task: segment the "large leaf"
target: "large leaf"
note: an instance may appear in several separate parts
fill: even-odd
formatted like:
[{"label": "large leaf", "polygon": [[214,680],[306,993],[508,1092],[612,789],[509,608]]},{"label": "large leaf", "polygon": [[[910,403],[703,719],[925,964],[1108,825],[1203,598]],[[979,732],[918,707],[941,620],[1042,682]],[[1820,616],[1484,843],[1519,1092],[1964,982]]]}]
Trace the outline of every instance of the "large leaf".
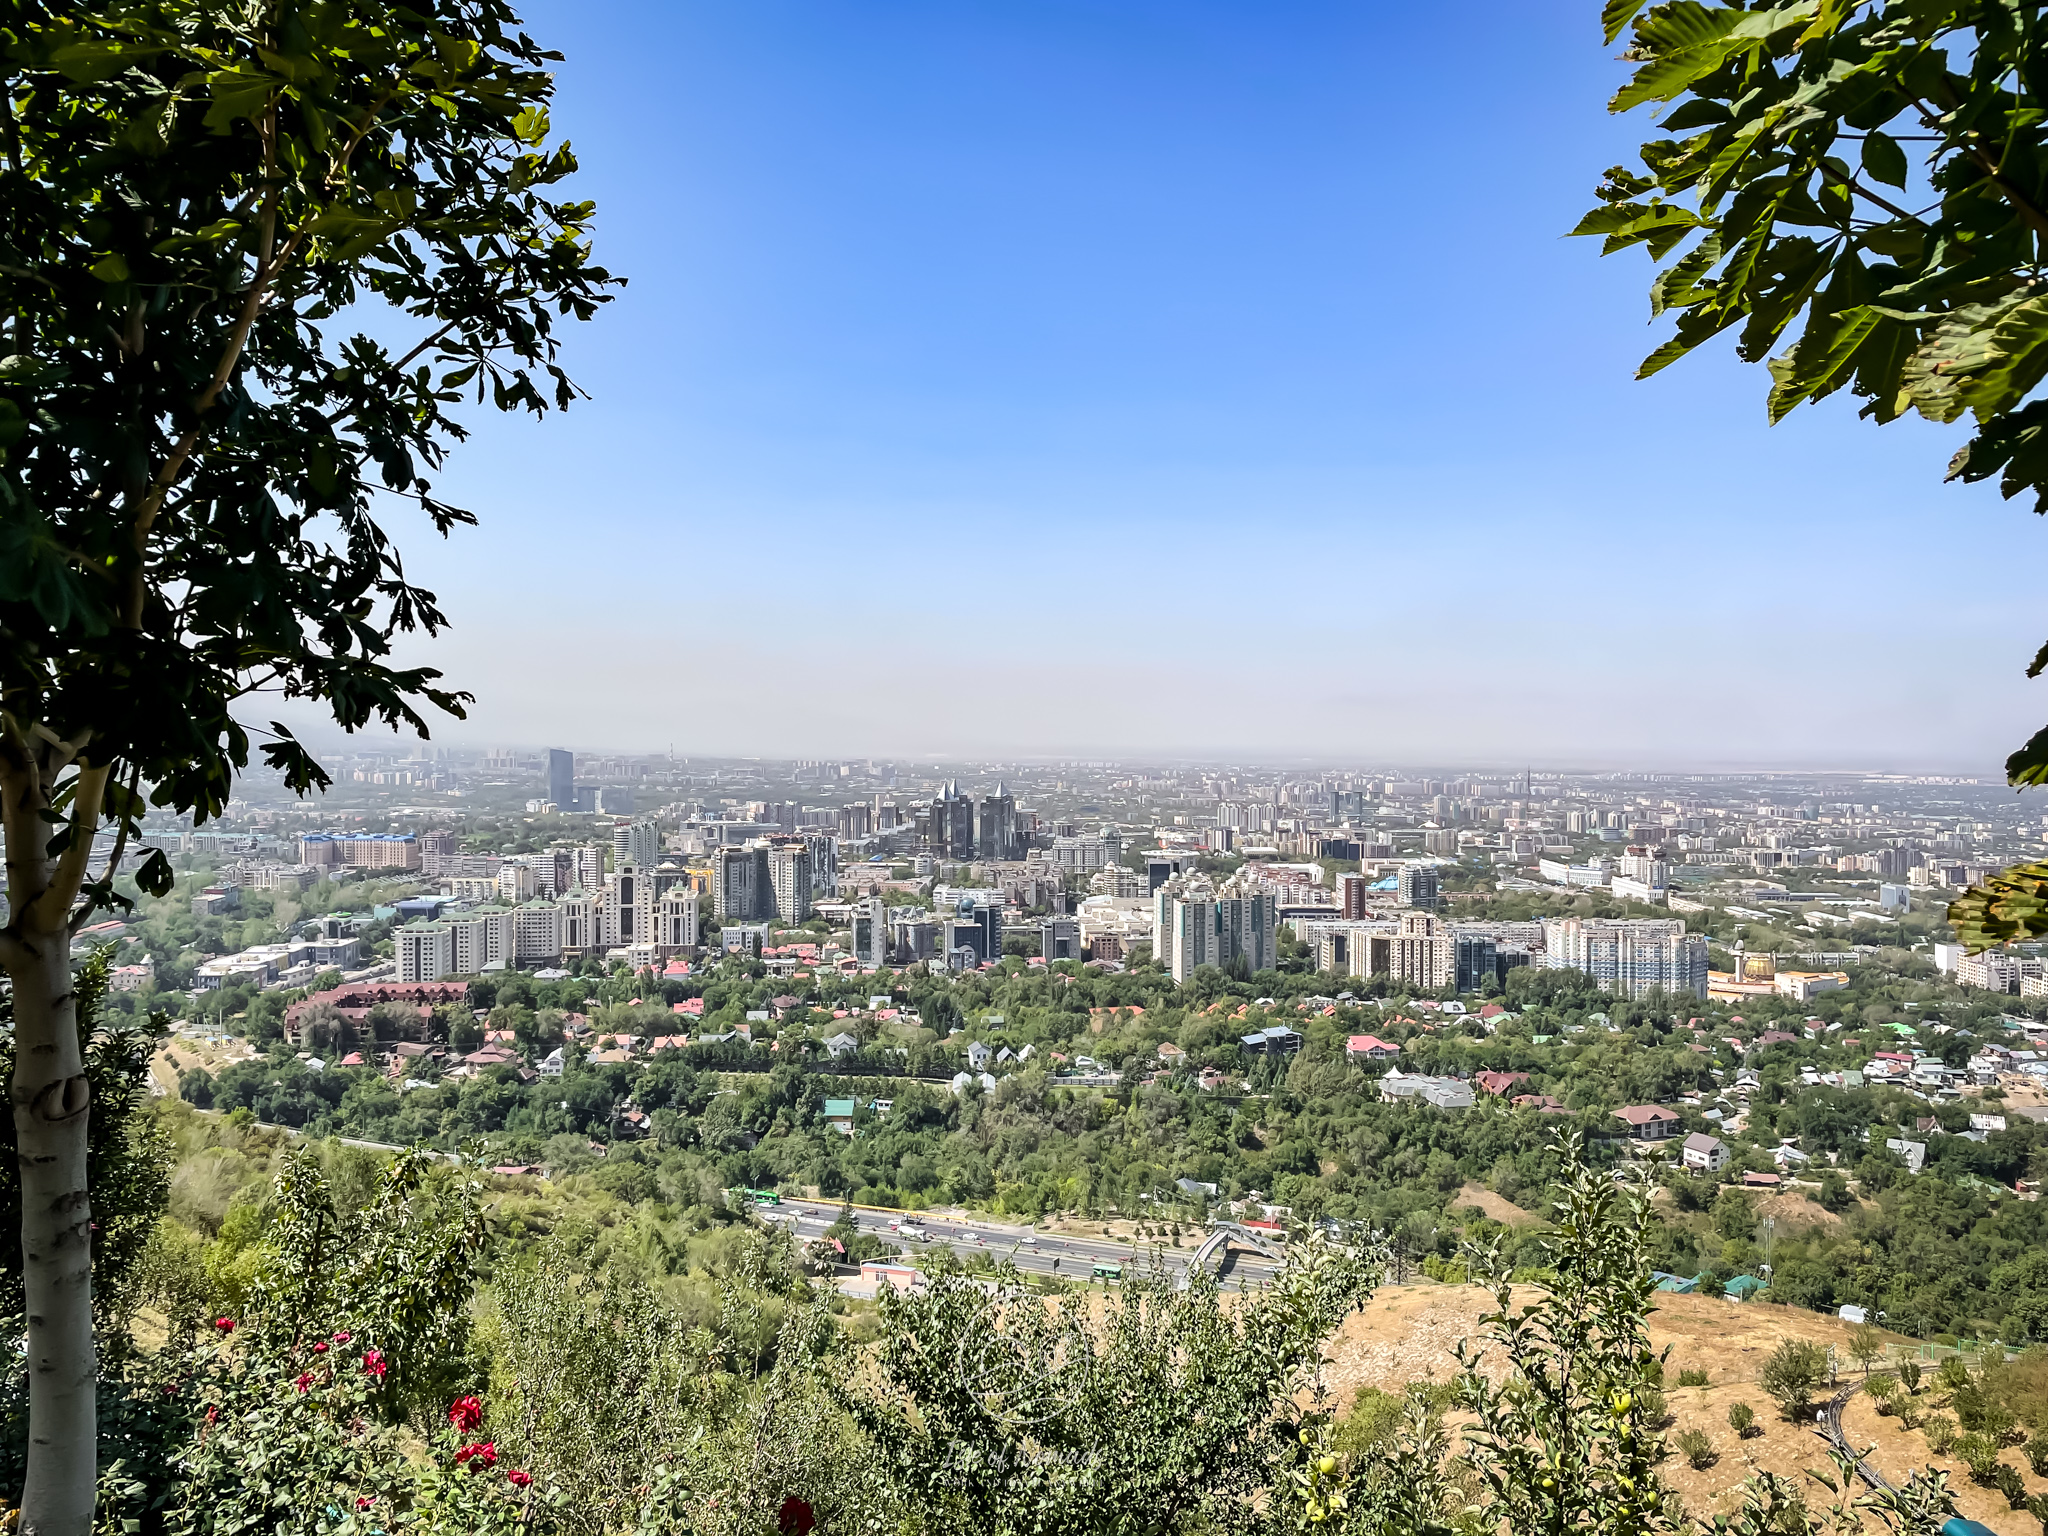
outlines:
[{"label": "large leaf", "polygon": [[2009,500],[2029,491],[2035,496],[2034,512],[2048,514],[2048,401],[2037,400],[1985,423],[1968,443],[1953,456],[1946,479],[1975,483],[1999,474],[2001,494]]},{"label": "large leaf", "polygon": [[2010,868],[1969,889],[1948,907],[1948,921],[1971,954],[2004,944],[2048,936],[2048,863],[2034,863]]},{"label": "large leaf", "polygon": [[2029,286],[1990,304],[1963,305],[1950,312],[1907,362],[1902,380],[1917,410],[1931,419],[1948,423],[1969,409],[1983,422],[2010,409],[2048,373],[2048,293]]}]

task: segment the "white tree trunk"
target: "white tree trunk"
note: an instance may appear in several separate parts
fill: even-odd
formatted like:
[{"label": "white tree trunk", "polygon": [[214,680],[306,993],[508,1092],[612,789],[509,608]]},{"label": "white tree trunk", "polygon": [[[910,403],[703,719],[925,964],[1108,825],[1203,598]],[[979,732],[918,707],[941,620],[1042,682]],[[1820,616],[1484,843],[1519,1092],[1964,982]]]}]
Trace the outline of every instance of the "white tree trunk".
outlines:
[{"label": "white tree trunk", "polygon": [[[96,1356],[92,1322],[91,1213],[87,1179],[89,1096],[79,1041],[70,952],[71,893],[51,889],[67,880],[59,864],[45,853],[52,829],[37,814],[47,803],[41,773],[10,767],[0,772],[0,800],[7,832],[9,923],[0,948],[12,986],[16,1051],[12,1098],[19,1157],[31,1431],[20,1530],[27,1536],[90,1536],[96,1487]],[[74,835],[91,838],[90,822]]]}]

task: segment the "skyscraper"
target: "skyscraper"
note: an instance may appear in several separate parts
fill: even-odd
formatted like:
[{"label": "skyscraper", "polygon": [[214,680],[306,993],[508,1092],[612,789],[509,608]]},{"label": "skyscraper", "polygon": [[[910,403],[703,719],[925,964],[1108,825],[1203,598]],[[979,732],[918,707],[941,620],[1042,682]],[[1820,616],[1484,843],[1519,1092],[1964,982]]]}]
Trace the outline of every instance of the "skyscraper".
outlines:
[{"label": "skyscraper", "polygon": [[613,825],[613,862],[615,868],[636,865],[652,870],[659,861],[660,833],[658,826],[651,822],[622,822]]},{"label": "skyscraper", "polygon": [[560,812],[568,813],[576,811],[576,800],[574,780],[574,758],[572,752],[560,749],[549,749],[547,765],[547,798],[554,803]]},{"label": "skyscraper", "polygon": [[1404,865],[1398,874],[1397,899],[1399,905],[1427,910],[1434,909],[1441,905],[1439,878],[1436,867],[1421,865]]},{"label": "skyscraper", "polygon": [[768,854],[769,880],[773,898],[773,916],[786,924],[802,923],[810,917],[812,894],[812,853],[802,840],[774,845]]},{"label": "skyscraper", "polygon": [[993,794],[983,797],[980,803],[976,831],[976,850],[978,857],[984,860],[1009,860],[1016,857],[1015,844],[1016,815],[1014,799],[1000,781]]},{"label": "skyscraper", "polygon": [[773,891],[770,879],[768,849],[761,844],[720,849],[716,858],[713,893],[715,911],[721,923],[748,923],[764,919],[770,915]]},{"label": "skyscraper", "polygon": [[960,794],[957,781],[949,781],[928,809],[927,841],[933,854],[943,858],[972,859],[975,854],[974,801]]}]

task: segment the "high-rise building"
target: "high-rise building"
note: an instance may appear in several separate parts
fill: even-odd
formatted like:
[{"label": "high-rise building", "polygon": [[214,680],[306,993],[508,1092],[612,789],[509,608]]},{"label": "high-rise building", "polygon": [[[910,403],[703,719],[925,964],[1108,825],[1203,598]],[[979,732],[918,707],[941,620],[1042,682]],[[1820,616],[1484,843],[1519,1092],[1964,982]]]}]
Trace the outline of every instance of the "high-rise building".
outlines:
[{"label": "high-rise building", "polygon": [[960,795],[957,781],[948,781],[940,795],[932,801],[926,812],[925,841],[936,856],[956,859],[973,859],[975,852],[974,804],[971,798]]},{"label": "high-rise building", "polygon": [[983,860],[1007,861],[1017,857],[1016,812],[1014,799],[1000,781],[994,792],[982,798],[977,816],[976,837],[976,854]]},{"label": "high-rise building", "polygon": [[810,917],[813,891],[811,850],[804,842],[793,841],[773,845],[768,852],[769,883],[773,901],[772,916],[786,924],[800,924]]},{"label": "high-rise building", "polygon": [[751,844],[720,849],[714,858],[713,891],[715,912],[721,922],[748,923],[765,920],[771,915],[773,898],[767,847],[763,844]]},{"label": "high-rise building", "polygon": [[567,889],[596,893],[602,889],[605,870],[604,849],[594,845],[585,845],[568,850],[570,857]]},{"label": "high-rise building", "polygon": [[842,839],[851,840],[869,836],[872,829],[872,810],[866,803],[856,803],[840,807],[837,812],[836,821],[838,834]]},{"label": "high-rise building", "polygon": [[547,798],[555,804],[558,811],[565,814],[574,812],[577,808],[574,778],[574,757],[571,751],[550,748],[547,757]]},{"label": "high-rise building", "polygon": [[1266,891],[1229,881],[1220,891],[1200,875],[1175,875],[1154,892],[1155,914],[1154,934],[1155,956],[1179,984],[1185,982],[1201,966],[1229,967],[1241,959],[1252,973],[1273,968],[1276,954],[1276,898]]},{"label": "high-rise building", "polygon": [[621,822],[614,824],[612,831],[613,868],[622,868],[628,864],[651,870],[658,864],[661,840],[659,826],[652,822]]},{"label": "high-rise building", "polygon": [[1367,911],[1370,880],[1363,873],[1346,873],[1338,875],[1336,882],[1338,901],[1342,917],[1347,920],[1358,920],[1364,918]]},{"label": "high-rise building", "polygon": [[520,962],[557,960],[562,952],[561,911],[552,902],[528,902],[515,909],[515,958]]},{"label": "high-rise building", "polygon": [[1467,934],[1453,936],[1455,985],[1459,993],[1485,991],[1490,984],[1500,984],[1497,946],[1491,937]]},{"label": "high-rise building", "polygon": [[852,953],[862,965],[879,967],[888,963],[890,947],[890,925],[887,905],[880,896],[867,896],[852,903],[851,921]]},{"label": "high-rise building", "polygon": [[1397,885],[1397,903],[1402,906],[1432,911],[1441,905],[1439,879],[1436,867],[1427,865],[1404,865],[1399,873]]},{"label": "high-rise building", "polygon": [[604,890],[604,941],[608,947],[624,947],[655,942],[657,893],[654,871],[631,863],[616,869],[606,882]]},{"label": "high-rise building", "polygon": [[654,942],[659,956],[664,959],[696,949],[699,941],[699,895],[688,883],[670,887],[659,895],[656,906]]},{"label": "high-rise building", "polygon": [[399,983],[410,984],[434,981],[453,972],[453,961],[451,935],[447,925],[435,922],[416,922],[403,925],[393,932]]},{"label": "high-rise building", "polygon": [[1708,985],[1708,941],[1704,935],[1687,933],[1682,919],[1603,920],[1570,918],[1545,920],[1544,966],[1549,969],[1575,969],[1587,973],[1605,990],[1634,1000],[1655,989],[1705,999]]},{"label": "high-rise building", "polygon": [[585,957],[600,955],[608,947],[604,933],[605,901],[597,891],[578,888],[558,899],[556,904],[559,914],[562,953],[566,956]]},{"label": "high-rise building", "polygon": [[1040,949],[1042,958],[1049,964],[1059,960],[1080,960],[1082,949],[1079,921],[1071,917],[1049,917],[1040,922]]}]

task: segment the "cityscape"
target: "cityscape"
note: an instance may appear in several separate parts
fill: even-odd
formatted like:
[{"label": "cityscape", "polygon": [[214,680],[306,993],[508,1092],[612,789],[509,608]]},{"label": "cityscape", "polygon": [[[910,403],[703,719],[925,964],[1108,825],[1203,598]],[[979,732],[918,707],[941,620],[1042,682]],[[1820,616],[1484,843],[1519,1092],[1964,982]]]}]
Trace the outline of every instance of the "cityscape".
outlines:
[{"label": "cityscape", "polygon": [[2048,1536],[2048,657],[2033,578],[2048,495],[2048,34],[2029,0],[1607,0],[1562,6],[761,4],[462,0],[67,0],[9,6],[0,63],[0,917],[0,1536]]}]

